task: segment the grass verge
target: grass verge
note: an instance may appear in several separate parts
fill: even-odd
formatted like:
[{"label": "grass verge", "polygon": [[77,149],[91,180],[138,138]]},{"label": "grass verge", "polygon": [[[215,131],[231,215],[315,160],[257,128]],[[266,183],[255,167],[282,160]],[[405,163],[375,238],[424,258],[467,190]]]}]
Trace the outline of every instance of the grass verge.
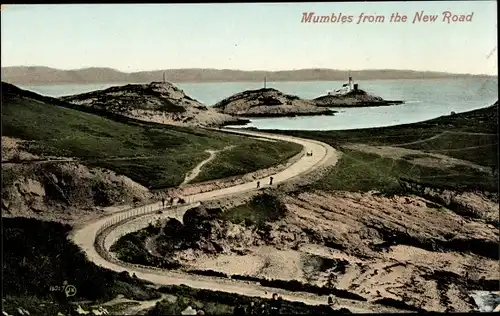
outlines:
[{"label": "grass verge", "polygon": [[277,143],[277,146],[273,146],[274,142],[267,142],[269,146],[262,146],[256,143],[244,143],[230,150],[219,152],[214,159],[203,167],[200,173],[195,179],[196,182],[201,182],[213,179],[217,179],[229,177],[236,174],[241,175],[250,172],[247,170],[257,170],[284,163],[289,159],[301,152],[303,146],[293,143],[285,142]]},{"label": "grass verge", "polygon": [[351,150],[344,149],[343,154],[336,166],[329,171],[318,181],[307,187],[309,188],[323,190],[335,190],[356,191],[367,192],[365,191],[375,190],[383,192],[390,192],[400,189],[399,179],[411,179],[420,183],[438,187],[448,187],[456,189],[470,188],[493,192],[497,191],[498,185],[498,181],[495,177],[487,175],[474,169],[460,166],[440,169],[414,164],[405,160],[399,160],[382,157],[374,154]]}]

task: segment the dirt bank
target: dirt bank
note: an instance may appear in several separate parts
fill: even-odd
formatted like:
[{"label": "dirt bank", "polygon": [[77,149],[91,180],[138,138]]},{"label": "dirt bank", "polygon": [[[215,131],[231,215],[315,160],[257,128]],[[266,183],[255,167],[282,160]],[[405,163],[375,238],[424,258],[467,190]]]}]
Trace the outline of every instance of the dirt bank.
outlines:
[{"label": "dirt bank", "polygon": [[[88,216],[92,217],[103,213],[105,208],[113,205],[130,204],[147,201],[153,197],[148,189],[125,177],[108,170],[100,168],[91,168],[75,162],[58,162],[56,156],[54,162],[39,164],[6,164],[2,166],[2,216],[8,217],[15,216],[20,216],[60,222],[71,222],[84,220]],[[47,159],[47,157],[40,157],[30,154],[22,149],[22,141],[7,137],[2,137],[2,159],[10,158],[14,160],[26,160]]]}]

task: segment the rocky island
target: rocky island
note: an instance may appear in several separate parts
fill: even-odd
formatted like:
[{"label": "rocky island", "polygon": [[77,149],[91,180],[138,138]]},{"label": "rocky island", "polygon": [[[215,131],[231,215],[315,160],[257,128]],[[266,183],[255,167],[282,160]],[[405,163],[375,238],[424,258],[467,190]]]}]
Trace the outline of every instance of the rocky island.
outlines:
[{"label": "rocky island", "polygon": [[315,103],[309,100],[305,100],[301,99],[297,96],[285,94],[273,88],[263,88],[256,90],[249,90],[236,94],[221,101],[213,106],[218,112],[230,115],[242,117],[288,117],[299,116],[322,115],[333,115],[335,111],[318,107]]},{"label": "rocky island", "polygon": [[358,88],[358,84],[353,83],[352,77],[349,77],[349,82],[343,85],[341,89],[331,92],[326,95],[318,97],[312,100],[317,106],[328,107],[361,107],[384,106],[403,104],[403,101],[389,100],[385,100],[381,97],[372,95],[365,91]]},{"label": "rocky island", "polygon": [[243,124],[248,122],[214,110],[205,106],[200,102],[188,96],[180,89],[168,82],[154,82],[147,84],[130,84],[122,86],[116,86],[101,90],[80,94],[62,97],[60,99],[70,103],[89,107],[94,109],[113,113],[137,119],[166,124],[188,126],[203,126],[207,127],[228,124]]}]

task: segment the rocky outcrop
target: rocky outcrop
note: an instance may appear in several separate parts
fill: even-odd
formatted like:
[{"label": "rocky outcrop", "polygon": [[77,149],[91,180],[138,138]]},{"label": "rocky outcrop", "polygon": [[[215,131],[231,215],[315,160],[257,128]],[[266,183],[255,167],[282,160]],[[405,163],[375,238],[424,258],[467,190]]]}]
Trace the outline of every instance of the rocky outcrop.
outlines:
[{"label": "rocky outcrop", "polygon": [[314,102],[301,99],[296,96],[284,94],[276,89],[268,88],[254,90],[248,90],[234,95],[221,101],[214,105],[214,108],[221,113],[237,116],[246,117],[275,117],[321,115],[330,115],[336,113],[333,111],[317,107]]},{"label": "rocky outcrop", "polygon": [[472,218],[485,220],[487,223],[498,226],[499,221],[498,204],[499,200],[498,193],[480,192],[459,191],[448,188],[444,188],[434,187],[406,179],[400,179],[401,188],[408,194],[413,194],[424,197],[429,200],[445,206],[449,209],[462,216]]},{"label": "rocky outcrop", "polygon": [[405,103],[402,101],[392,101],[384,100],[383,98],[369,94],[365,91],[361,90],[353,90],[345,94],[339,95],[326,95],[315,98],[313,101],[317,106],[326,107],[357,107],[380,106],[385,106],[399,104]]},{"label": "rocky outcrop", "polygon": [[198,101],[188,96],[181,90],[172,84],[167,82],[153,82],[149,84],[130,84],[122,86],[115,86],[107,89],[69,96],[62,97],[61,100],[74,104],[81,105],[92,108],[96,110],[101,110],[133,118],[155,122],[174,125],[195,126],[216,126],[226,124],[235,124],[242,123],[240,120],[229,115],[217,112],[207,107]]},{"label": "rocky outcrop", "polygon": [[189,254],[193,250],[209,254],[232,253],[233,251],[250,246],[259,239],[258,234],[254,231],[247,229],[243,226],[223,221],[219,219],[222,210],[218,208],[208,208],[203,205],[189,210],[183,215],[183,223],[177,220],[173,219],[168,220],[163,229],[163,233],[157,240],[157,251],[161,254],[170,256],[175,252],[179,252],[187,251],[182,257]]},{"label": "rocky outcrop", "polygon": [[[31,217],[40,219],[67,222],[80,219],[82,215],[89,215],[96,212],[97,208],[110,206],[115,204],[132,203],[150,199],[152,195],[149,190],[126,177],[105,169],[88,167],[76,162],[55,160],[55,161],[41,164],[17,163],[10,163],[2,164],[2,215],[7,217],[18,216]],[[2,137],[2,153],[4,158],[14,157],[31,158],[29,160],[35,160],[39,158],[24,151],[20,145],[22,141],[7,137]]]}]

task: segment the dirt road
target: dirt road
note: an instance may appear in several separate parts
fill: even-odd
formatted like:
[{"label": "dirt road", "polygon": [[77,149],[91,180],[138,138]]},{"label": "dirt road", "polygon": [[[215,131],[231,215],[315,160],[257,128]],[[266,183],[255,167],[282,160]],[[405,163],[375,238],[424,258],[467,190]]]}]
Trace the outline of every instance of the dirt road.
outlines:
[{"label": "dirt road", "polygon": [[228,146],[221,150],[206,150],[206,151],[209,155],[209,157],[201,162],[186,175],[184,180],[182,184],[179,186],[182,186],[190,182],[196,178],[199,174],[200,173],[203,166],[213,160],[216,156],[216,154],[222,151],[229,150],[233,148],[235,146]]},{"label": "dirt road", "polygon": [[[116,260],[104,259],[97,251],[94,244],[99,229],[113,218],[127,218],[138,212],[134,209],[113,214],[75,228],[69,238],[85,252],[89,260],[102,267],[118,272],[127,271],[131,274],[135,273],[139,278],[153,282],[160,285],[179,285],[183,284],[194,288],[223,291],[248,296],[269,297],[271,293],[276,292],[282,295],[283,299],[290,301],[299,301],[311,305],[326,304],[327,298],[315,294],[294,292],[264,287],[256,283],[211,277],[199,276],[188,274],[178,271],[172,271],[136,266]],[[268,134],[258,132],[227,130],[226,131],[253,137],[262,137],[273,140],[294,142],[305,147],[305,152],[313,152],[312,156],[303,155],[299,160],[284,170],[274,175],[273,186],[289,180],[294,179],[321,167],[332,160],[336,163],[338,156],[336,150],[330,146],[321,142],[287,136]],[[260,181],[261,187],[269,187],[268,177],[243,184],[185,197],[187,203],[201,202],[241,193],[257,190],[256,183]],[[395,309],[358,301],[341,300],[341,306],[345,307],[354,312],[394,312]],[[151,212],[161,209],[161,201],[147,206]]]}]

